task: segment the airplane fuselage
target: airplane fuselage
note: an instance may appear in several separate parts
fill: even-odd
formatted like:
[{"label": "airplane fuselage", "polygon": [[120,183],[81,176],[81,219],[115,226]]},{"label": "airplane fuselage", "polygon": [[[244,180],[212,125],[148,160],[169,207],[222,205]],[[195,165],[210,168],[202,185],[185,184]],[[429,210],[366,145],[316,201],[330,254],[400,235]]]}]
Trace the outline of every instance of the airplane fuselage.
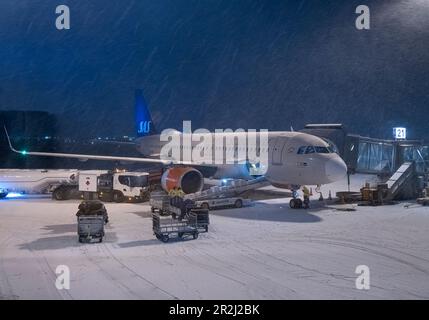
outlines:
[{"label": "airplane fuselage", "polygon": [[[266,171],[264,175],[273,185],[287,188],[291,185],[318,185],[330,183],[340,179],[346,175],[346,165],[339,155],[332,150],[327,142],[318,137],[304,133],[296,132],[268,132],[268,146],[257,147],[259,152],[266,152],[268,157]],[[254,135],[259,136],[259,132],[234,132],[228,133],[208,133],[206,139],[212,139],[211,150],[213,158],[216,152],[221,152],[223,161],[210,166],[215,168],[211,177],[216,178],[250,178],[248,163],[228,163],[232,153],[235,159],[239,159],[240,151],[246,151],[245,154],[255,153],[252,146],[246,145],[244,147],[236,144],[222,145],[216,144],[220,134],[224,137],[236,137],[237,142],[241,135],[249,136]],[[161,141],[159,134],[136,139],[137,148],[139,152],[146,156],[159,158],[162,149],[169,141]],[[182,152],[199,150],[201,146],[200,140],[193,141],[189,144],[184,143],[187,134],[175,133],[180,136],[179,143],[173,144],[172,148]],[[246,148],[246,150],[240,150],[240,148]]]}]

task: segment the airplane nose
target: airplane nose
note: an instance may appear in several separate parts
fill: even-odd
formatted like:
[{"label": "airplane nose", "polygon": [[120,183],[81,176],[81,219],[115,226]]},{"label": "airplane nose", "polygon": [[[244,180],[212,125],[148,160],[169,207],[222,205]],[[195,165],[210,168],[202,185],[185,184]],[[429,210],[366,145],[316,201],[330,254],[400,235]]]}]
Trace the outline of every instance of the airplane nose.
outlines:
[{"label": "airplane nose", "polygon": [[330,182],[334,182],[339,180],[343,178],[346,175],[347,171],[347,167],[343,160],[339,157],[334,159],[330,159],[325,165],[325,171],[327,178]]}]

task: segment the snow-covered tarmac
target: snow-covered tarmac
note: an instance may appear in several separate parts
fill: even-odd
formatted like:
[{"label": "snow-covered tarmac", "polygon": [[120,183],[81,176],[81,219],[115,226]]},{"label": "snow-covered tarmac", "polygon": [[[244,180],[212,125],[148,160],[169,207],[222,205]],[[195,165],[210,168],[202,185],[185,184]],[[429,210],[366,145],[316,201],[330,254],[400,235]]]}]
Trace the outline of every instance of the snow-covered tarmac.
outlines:
[{"label": "snow-covered tarmac", "polygon": [[[31,197],[24,199],[0,200],[0,299],[303,299],[364,299],[395,298],[404,299],[429,298],[429,208],[416,205],[404,209],[404,204],[380,207],[357,207],[357,211],[338,211],[332,206],[324,207],[315,199],[311,210],[291,210],[288,206],[289,199],[278,199],[259,201],[249,208],[212,211],[210,231],[196,240],[175,241],[165,244],[155,239],[151,229],[151,214],[147,204],[106,204],[110,217],[105,240],[102,244],[81,244],[77,242],[75,213],[79,201],[56,202],[46,198]],[[55,286],[57,265],[68,265],[71,273],[70,290],[57,290]],[[370,270],[370,290],[358,290],[355,285],[357,265],[367,265]]]}]

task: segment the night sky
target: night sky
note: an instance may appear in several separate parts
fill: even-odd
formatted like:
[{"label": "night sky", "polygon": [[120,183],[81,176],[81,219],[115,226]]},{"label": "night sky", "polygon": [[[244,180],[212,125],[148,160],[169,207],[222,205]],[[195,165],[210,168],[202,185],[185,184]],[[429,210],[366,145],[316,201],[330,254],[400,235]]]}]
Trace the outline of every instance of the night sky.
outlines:
[{"label": "night sky", "polygon": [[[354,133],[389,138],[392,126],[406,125],[414,138],[429,138],[429,0],[356,1],[166,0],[72,0],[0,0],[0,110],[39,110],[52,112],[59,116],[62,135],[86,136],[134,134],[133,116],[134,90],[142,88],[158,128],[181,127],[181,120],[193,120],[193,128],[267,128],[273,130],[289,130],[291,125],[298,130],[307,122],[342,122]],[[69,5],[71,12],[71,30],[60,31],[55,28],[55,7],[61,4]],[[355,8],[361,3],[371,8],[371,30],[358,31],[355,27]]]}]

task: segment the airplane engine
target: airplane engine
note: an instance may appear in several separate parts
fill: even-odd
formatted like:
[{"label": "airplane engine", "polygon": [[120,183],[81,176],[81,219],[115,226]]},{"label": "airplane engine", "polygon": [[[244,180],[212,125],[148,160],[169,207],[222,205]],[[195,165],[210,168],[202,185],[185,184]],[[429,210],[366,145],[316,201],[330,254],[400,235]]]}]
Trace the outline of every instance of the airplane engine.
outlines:
[{"label": "airplane engine", "polygon": [[204,178],[201,172],[193,168],[189,167],[173,167],[166,170],[163,174],[161,178],[161,185],[164,190],[168,192],[174,188],[177,187],[181,188],[185,194],[198,192],[202,190],[204,185]]}]

